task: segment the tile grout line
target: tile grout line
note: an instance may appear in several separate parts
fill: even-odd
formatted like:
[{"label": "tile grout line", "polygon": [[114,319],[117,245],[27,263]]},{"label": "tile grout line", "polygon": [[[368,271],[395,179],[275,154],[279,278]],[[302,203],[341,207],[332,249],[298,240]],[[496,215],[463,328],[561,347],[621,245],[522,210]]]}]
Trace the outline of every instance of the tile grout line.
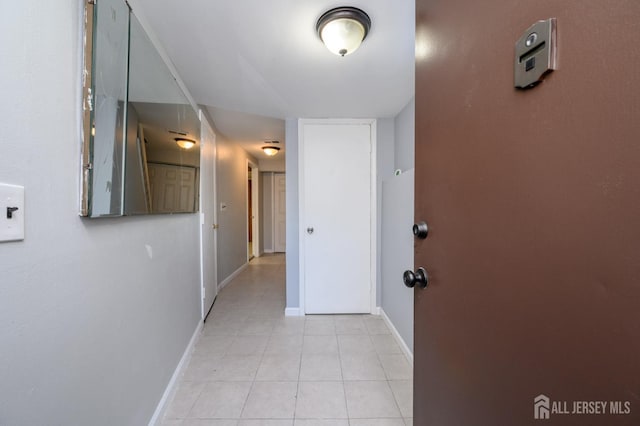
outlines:
[{"label": "tile grout line", "polygon": [[347,392],[345,384],[343,368],[342,361],[342,351],[340,345],[340,341],[337,334],[337,329],[335,329],[335,318],[334,321],[334,330],[336,333],[335,335],[338,348],[338,356],[339,360],[340,370],[342,381],[342,385],[344,398],[345,408],[347,416],[347,421],[350,425],[350,415],[349,406],[347,400]]},{"label": "tile grout line", "polygon": [[367,324],[365,324],[367,330],[367,334],[370,340],[379,363],[385,376],[385,382],[387,386],[391,392],[393,399],[394,404],[404,424],[405,423],[404,418],[395,394],[391,385],[391,380],[387,371],[384,367],[381,357],[381,355],[378,350],[375,346],[371,337],[373,335]]},{"label": "tile grout line", "polygon": [[[253,379],[252,379],[250,387],[246,397],[238,419],[238,424],[242,420],[244,412],[247,406],[247,403],[256,383],[257,375],[263,360],[264,360],[264,355],[266,351],[267,346],[271,337],[273,331],[272,329],[267,338],[267,341],[260,355],[260,360],[258,361],[256,369],[253,375]],[[250,315],[244,319],[247,321]]]}]

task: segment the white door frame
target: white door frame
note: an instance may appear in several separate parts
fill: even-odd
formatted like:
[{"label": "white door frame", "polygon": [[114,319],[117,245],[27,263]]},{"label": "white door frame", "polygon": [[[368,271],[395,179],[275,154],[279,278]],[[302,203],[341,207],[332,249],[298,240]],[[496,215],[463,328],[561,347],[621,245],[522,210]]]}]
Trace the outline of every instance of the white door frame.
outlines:
[{"label": "white door frame", "polygon": [[275,172],[269,173],[271,193],[270,192],[271,208],[271,236],[272,234],[270,252],[275,254],[275,228],[276,218],[275,211],[276,213],[275,202],[275,195],[276,191],[275,186]]},{"label": "white door frame", "polygon": [[304,126],[308,124],[345,125],[371,125],[371,156],[370,160],[371,176],[370,182],[371,200],[370,210],[371,214],[371,242],[370,253],[371,277],[370,290],[371,301],[370,308],[372,314],[378,314],[377,300],[376,296],[377,288],[377,258],[376,254],[377,240],[377,120],[373,119],[299,119],[298,124],[298,138],[299,142],[298,153],[298,174],[299,242],[299,312],[301,316],[305,315],[305,243],[304,245],[306,219],[304,190],[305,186],[304,159]]},{"label": "white door frame", "polygon": [[[260,186],[259,171],[258,165],[247,159],[246,162],[245,195],[246,210],[245,215],[247,219],[246,236],[245,241],[248,247],[249,228],[248,217],[248,186],[249,174],[248,169],[251,168],[252,190],[252,211],[253,215],[252,224],[252,256],[257,257],[261,256],[259,248],[260,244],[259,214],[259,190]],[[247,263],[250,258],[247,248]]]},{"label": "white door frame", "polygon": [[[212,164],[206,165],[213,168],[213,173],[212,192],[203,191],[203,180],[206,174],[203,172],[206,158],[201,154],[200,171],[199,205],[200,217],[200,266],[201,288],[201,318],[204,320],[208,312],[209,307],[205,307],[205,289],[204,274],[205,262],[213,262],[215,274],[212,278],[214,279],[214,287],[217,295],[218,288],[217,275],[218,270],[217,259],[218,246],[217,241],[217,171],[216,163],[217,159],[217,136],[213,128],[207,119],[202,110],[199,110],[199,116],[201,123],[201,128],[208,127],[213,137],[212,142]],[[209,213],[212,215],[213,229],[207,230],[213,234],[213,246],[214,252],[212,258],[205,259],[204,246],[204,238],[208,235],[204,233],[205,219],[205,201],[212,196],[213,211]],[[202,146],[203,134],[201,129],[200,141],[200,148],[202,151]]]}]

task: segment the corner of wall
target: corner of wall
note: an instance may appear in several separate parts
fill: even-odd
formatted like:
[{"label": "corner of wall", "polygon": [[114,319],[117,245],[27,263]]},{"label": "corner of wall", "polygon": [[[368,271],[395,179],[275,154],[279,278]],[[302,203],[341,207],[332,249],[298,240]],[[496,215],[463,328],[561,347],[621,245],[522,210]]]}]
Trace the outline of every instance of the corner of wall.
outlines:
[{"label": "corner of wall", "polygon": [[402,110],[394,119],[395,125],[394,168],[404,171],[414,168],[415,134],[415,98],[412,98]]},{"label": "corner of wall", "polygon": [[287,148],[286,163],[286,210],[287,214],[286,227],[286,303],[287,309],[299,308],[300,287],[299,278],[299,205],[298,186],[298,149],[299,139],[297,118],[287,118],[285,124],[285,131]]},{"label": "corner of wall", "polygon": [[382,306],[382,219],[382,206],[383,201],[382,186],[383,180],[393,175],[394,167],[395,126],[394,118],[382,118],[377,120],[377,135],[376,146],[377,154],[376,158],[377,162],[377,179],[376,186],[377,200],[376,204],[377,230],[376,257],[377,261],[376,270],[376,306]]}]

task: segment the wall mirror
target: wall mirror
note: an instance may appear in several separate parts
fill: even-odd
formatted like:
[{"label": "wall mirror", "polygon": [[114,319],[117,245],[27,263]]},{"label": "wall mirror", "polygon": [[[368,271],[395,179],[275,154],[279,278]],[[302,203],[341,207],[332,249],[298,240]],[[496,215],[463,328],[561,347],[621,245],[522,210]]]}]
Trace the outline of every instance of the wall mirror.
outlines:
[{"label": "wall mirror", "polygon": [[81,216],[106,217],[130,215],[197,212],[199,203],[200,125],[198,115],[136,17],[123,0],[102,0],[93,4],[87,3],[85,54],[83,167]]}]

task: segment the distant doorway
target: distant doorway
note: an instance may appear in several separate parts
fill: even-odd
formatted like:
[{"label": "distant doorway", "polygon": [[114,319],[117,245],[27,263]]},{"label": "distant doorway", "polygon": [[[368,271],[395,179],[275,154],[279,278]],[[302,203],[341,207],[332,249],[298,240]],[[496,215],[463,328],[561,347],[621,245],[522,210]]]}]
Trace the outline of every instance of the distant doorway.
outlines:
[{"label": "distant doorway", "polygon": [[247,202],[248,208],[248,221],[247,219],[248,227],[248,257],[250,261],[254,257],[253,250],[253,220],[252,197],[252,168],[248,165],[248,177],[247,188],[248,198]]},{"label": "distant doorway", "polygon": [[259,211],[258,207],[259,189],[259,171],[256,165],[250,162],[247,162],[247,234],[247,260],[249,261],[255,257],[260,257],[259,242],[259,230],[258,223]]}]

